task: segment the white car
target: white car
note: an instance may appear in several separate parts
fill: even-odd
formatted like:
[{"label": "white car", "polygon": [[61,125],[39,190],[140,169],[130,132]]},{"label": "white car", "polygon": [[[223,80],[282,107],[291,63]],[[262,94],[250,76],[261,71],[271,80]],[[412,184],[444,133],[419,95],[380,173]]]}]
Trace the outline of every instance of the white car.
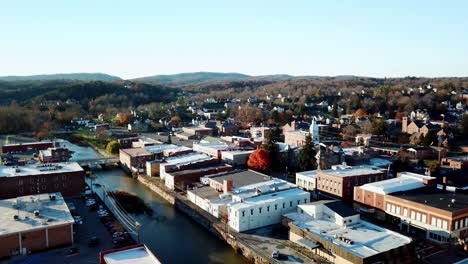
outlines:
[{"label": "white car", "polygon": [[272,255],[272,258],[278,259],[280,255],[280,254],[278,250],[274,250],[276,251],[273,251],[271,257]]}]

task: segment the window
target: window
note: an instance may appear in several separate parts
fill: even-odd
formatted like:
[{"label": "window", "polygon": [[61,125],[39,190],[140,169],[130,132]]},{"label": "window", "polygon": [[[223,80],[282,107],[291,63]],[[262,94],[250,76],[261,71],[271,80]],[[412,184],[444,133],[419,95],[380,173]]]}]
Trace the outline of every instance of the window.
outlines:
[{"label": "window", "polygon": [[391,211],[391,205],[387,203],[387,211]]},{"label": "window", "polygon": [[245,211],[242,211],[242,217],[245,217]]},{"label": "window", "polygon": [[259,211],[260,215],[262,212],[262,208],[260,206]]},{"label": "window", "polygon": [[418,211],[416,214],[416,219],[417,221],[421,221],[421,215]]},{"label": "window", "polygon": [[283,201],[282,207],[285,208],[285,203]]},{"label": "window", "polygon": [[297,200],[297,205],[301,204],[300,203],[300,200]]},{"label": "window", "polygon": [[36,189],[33,187],[31,187],[30,190],[33,191]]},{"label": "window", "polygon": [[411,219],[415,220],[416,216],[415,218],[415,212],[413,211],[411,211]]},{"label": "window", "polygon": [[275,209],[276,211],[278,206],[277,205],[277,204],[274,205]]},{"label": "window", "polygon": [[455,221],[455,230],[457,230],[459,226],[459,222],[457,221]]},{"label": "window", "polygon": [[438,228],[442,228],[442,223],[441,219],[437,219],[437,226]]},{"label": "window", "polygon": [[294,206],[293,205],[293,202],[291,200],[290,202],[290,207]]},{"label": "window", "polygon": [[46,190],[46,185],[42,185],[42,190]]},{"label": "window", "polygon": [[23,180],[19,180],[18,183],[18,185],[22,185],[23,184]]},{"label": "window", "polygon": [[304,199],[304,203],[307,203],[307,199],[308,198]]},{"label": "window", "polygon": [[400,214],[400,208],[398,205],[396,208],[396,212],[399,216]]},{"label": "window", "polygon": [[267,206],[267,212],[271,211],[270,210],[270,206]]},{"label": "window", "polygon": [[23,191],[23,188],[19,188],[19,192],[22,193],[23,193],[24,189]]},{"label": "window", "polygon": [[41,178],[41,180],[44,184],[46,182],[46,178]]},{"label": "window", "polygon": [[408,217],[408,211],[405,207],[403,210],[403,215],[404,217]]},{"label": "window", "polygon": [[251,215],[253,215],[254,210],[252,208],[251,211]]},{"label": "window", "polygon": [[432,217],[431,221],[431,225],[434,226],[436,226],[436,218],[434,217]]},{"label": "window", "polygon": [[421,222],[424,223],[426,223],[426,215],[424,214],[422,214]]},{"label": "window", "polygon": [[448,228],[448,222],[447,221],[443,221],[443,226],[441,227],[445,230],[449,229]]}]

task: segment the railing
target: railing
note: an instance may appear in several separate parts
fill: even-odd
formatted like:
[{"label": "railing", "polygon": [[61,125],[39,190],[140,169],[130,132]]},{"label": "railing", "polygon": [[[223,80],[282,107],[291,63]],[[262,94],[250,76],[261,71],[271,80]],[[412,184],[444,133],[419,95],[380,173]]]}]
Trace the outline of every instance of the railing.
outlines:
[{"label": "railing", "polygon": [[115,197],[105,186],[106,185],[101,185],[102,191],[102,196],[100,196],[104,203],[114,215],[120,223],[132,236],[137,242],[140,242],[139,232],[141,224],[132,217],[123,207],[118,201]]}]

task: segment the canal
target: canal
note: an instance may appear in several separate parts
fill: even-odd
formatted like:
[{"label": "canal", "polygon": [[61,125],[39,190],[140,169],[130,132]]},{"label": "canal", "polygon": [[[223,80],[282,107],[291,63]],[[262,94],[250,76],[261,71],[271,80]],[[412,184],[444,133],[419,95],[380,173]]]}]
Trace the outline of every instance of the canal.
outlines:
[{"label": "canal", "polygon": [[[212,235],[185,215],[178,211],[171,205],[136,180],[128,176],[121,169],[95,170],[94,172],[97,177],[94,182],[105,186],[110,190],[123,190],[135,194],[144,200],[154,211],[153,217],[145,214],[134,216],[134,218],[142,224],[140,231],[140,241],[148,246],[163,263],[223,263],[227,264],[234,263],[247,263],[247,260],[242,256],[234,252],[232,248],[219,239]],[[94,187],[97,193],[102,192],[101,187]]]}]

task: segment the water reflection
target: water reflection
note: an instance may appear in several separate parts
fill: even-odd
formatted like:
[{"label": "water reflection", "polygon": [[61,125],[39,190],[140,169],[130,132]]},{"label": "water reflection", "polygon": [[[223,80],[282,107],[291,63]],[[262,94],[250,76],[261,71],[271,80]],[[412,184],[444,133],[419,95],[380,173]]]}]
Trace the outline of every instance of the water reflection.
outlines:
[{"label": "water reflection", "polygon": [[[236,253],[227,245],[222,241],[212,235],[189,218],[178,211],[171,205],[135,180],[125,175],[123,171],[116,169],[110,170],[97,170],[95,173],[97,177],[95,183],[104,184],[108,189],[115,190],[123,190],[137,195],[143,199],[154,211],[153,216],[142,215],[134,216],[142,225],[140,232],[141,241],[147,244],[150,249],[160,258],[163,263],[223,263],[227,264],[236,263],[247,263],[246,259]],[[100,188],[96,186],[96,192],[101,192]]]}]

